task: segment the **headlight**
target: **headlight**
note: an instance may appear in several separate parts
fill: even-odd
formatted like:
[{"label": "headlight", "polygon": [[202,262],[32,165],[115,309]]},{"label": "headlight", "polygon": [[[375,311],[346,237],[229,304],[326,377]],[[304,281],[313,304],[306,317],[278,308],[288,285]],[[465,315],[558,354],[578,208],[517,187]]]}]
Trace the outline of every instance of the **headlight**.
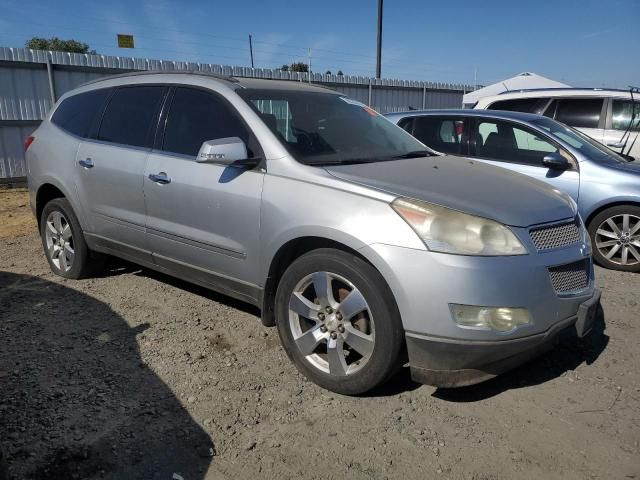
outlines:
[{"label": "headlight", "polygon": [[527,309],[521,308],[493,307],[485,307],[451,304],[450,306],[453,317],[456,323],[461,326],[469,328],[484,329],[491,329],[503,333],[512,331],[519,326],[525,325],[531,323],[531,317]]},{"label": "headlight", "polygon": [[391,204],[393,209],[414,229],[430,250],[438,252],[468,255],[490,256],[511,255],[522,255],[527,253],[525,248],[513,233],[506,226],[494,221],[462,213],[451,209],[412,199],[398,198]]}]

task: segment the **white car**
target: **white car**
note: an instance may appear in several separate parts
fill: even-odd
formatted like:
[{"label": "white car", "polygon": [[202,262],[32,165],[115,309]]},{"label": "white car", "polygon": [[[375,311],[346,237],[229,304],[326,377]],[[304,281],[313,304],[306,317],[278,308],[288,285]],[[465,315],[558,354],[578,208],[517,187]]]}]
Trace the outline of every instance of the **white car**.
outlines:
[{"label": "white car", "polygon": [[634,88],[627,90],[571,88],[555,88],[512,91],[480,99],[473,108],[482,109],[519,111],[544,115],[575,128],[619,153],[640,159],[640,89]]}]

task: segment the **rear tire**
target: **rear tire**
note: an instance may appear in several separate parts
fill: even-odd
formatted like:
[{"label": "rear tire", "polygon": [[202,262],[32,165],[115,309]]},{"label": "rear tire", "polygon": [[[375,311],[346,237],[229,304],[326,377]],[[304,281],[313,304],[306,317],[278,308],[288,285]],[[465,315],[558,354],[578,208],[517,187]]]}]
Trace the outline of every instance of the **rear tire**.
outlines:
[{"label": "rear tire", "polygon": [[304,255],[293,262],[284,273],[278,286],[275,302],[276,323],[282,344],[287,354],[299,371],[316,384],[334,392],[347,395],[361,394],[379,386],[390,378],[401,365],[404,342],[404,334],[399,313],[390,289],[379,272],[364,260],[352,254],[333,249],[318,249]]},{"label": "rear tire", "polygon": [[632,205],[620,205],[603,210],[591,220],[588,229],[592,244],[594,260],[601,266],[608,269],[632,272],[640,272],[640,207]]},{"label": "rear tire", "polygon": [[65,198],[55,198],[47,203],[42,212],[40,222],[40,232],[44,250],[51,269],[56,274],[65,278],[78,279],[88,276],[99,263],[93,259],[85,241],[82,229],[70,204]]}]

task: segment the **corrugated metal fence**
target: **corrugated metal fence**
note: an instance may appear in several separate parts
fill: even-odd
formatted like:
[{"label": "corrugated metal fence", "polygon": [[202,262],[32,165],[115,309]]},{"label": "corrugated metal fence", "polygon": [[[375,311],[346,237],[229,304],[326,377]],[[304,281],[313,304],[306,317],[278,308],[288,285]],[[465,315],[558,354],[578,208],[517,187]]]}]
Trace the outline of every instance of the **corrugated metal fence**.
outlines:
[{"label": "corrugated metal fence", "polygon": [[[182,71],[196,70],[240,77],[248,77],[308,82],[308,73],[286,72],[276,70],[138,58],[79,54],[0,47],[0,179],[26,176],[23,151],[23,141],[37,126],[55,102],[61,95],[83,83],[104,76],[136,70]],[[311,82],[330,87],[371,106],[381,113],[424,108],[456,108],[461,106],[463,94],[471,90],[471,86],[438,83],[383,79],[346,75],[342,76],[311,73]]]}]

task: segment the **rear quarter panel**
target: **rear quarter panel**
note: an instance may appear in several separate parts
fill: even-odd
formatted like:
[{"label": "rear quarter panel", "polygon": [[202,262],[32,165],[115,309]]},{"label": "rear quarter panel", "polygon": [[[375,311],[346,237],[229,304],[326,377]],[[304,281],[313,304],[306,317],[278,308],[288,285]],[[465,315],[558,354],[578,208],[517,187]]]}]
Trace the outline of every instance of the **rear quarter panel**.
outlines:
[{"label": "rear quarter panel", "polygon": [[80,140],[64,132],[46,119],[32,135],[36,138],[26,153],[27,177],[32,207],[35,213],[37,191],[45,184],[51,184],[60,190],[71,204],[82,227],[86,228],[86,216],[73,182],[73,169],[75,165],[75,159]]}]

